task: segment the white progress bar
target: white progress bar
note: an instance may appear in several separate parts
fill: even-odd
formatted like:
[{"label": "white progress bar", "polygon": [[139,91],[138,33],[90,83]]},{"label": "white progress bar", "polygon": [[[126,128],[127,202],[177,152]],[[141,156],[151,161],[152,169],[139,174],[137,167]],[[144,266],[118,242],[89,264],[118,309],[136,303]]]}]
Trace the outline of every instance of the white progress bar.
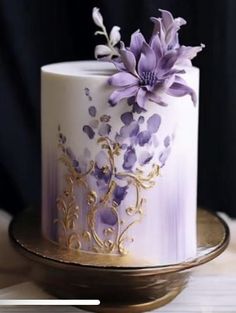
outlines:
[{"label": "white progress bar", "polygon": [[100,305],[100,301],[98,300],[72,300],[50,299],[23,300],[24,299],[10,299],[4,300],[0,299],[0,306],[44,306],[42,305],[51,306],[68,306],[83,305],[87,306],[87,305],[91,306]]}]

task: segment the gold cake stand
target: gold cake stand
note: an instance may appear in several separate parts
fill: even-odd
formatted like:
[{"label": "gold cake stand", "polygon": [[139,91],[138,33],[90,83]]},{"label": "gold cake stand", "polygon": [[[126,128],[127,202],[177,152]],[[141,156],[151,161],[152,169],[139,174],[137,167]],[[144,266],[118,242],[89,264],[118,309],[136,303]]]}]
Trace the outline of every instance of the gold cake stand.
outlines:
[{"label": "gold cake stand", "polygon": [[83,307],[83,309],[95,312],[120,313],[120,312],[131,313],[135,313],[149,311],[160,307],[166,304],[176,297],[185,287],[188,281],[191,268],[209,262],[223,252],[227,247],[229,240],[229,229],[225,222],[218,216],[205,210],[199,209],[197,221],[198,237],[198,251],[196,257],[179,264],[160,266],[138,267],[123,267],[109,266],[111,260],[107,259],[107,264],[104,264],[104,260],[98,260],[98,266],[89,265],[90,258],[75,251],[69,251],[56,245],[42,237],[40,226],[41,222],[40,217],[31,211],[25,212],[13,220],[10,226],[9,231],[11,241],[17,250],[26,257],[31,266],[29,274],[31,279],[52,294],[60,298],[83,299],[99,299],[101,302],[100,306]]}]

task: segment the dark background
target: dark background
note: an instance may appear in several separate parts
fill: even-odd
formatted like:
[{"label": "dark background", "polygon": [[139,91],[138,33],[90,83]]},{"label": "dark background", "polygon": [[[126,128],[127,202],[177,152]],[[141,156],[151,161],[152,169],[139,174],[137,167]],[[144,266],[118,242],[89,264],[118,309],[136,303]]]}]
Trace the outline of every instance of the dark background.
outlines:
[{"label": "dark background", "polygon": [[102,0],[98,1],[86,0],[0,0],[0,207],[14,214],[27,206],[40,207],[40,195],[41,191],[40,172],[40,65],[68,60],[91,59],[97,38],[93,36],[95,28],[91,19],[92,6],[100,7],[108,28],[116,24],[122,27],[122,38],[127,44],[131,33],[139,28],[146,34],[150,32],[152,25],[148,16],[158,16],[158,8],[171,10],[174,16],[183,16],[189,23],[181,31],[181,42],[187,45],[197,45],[202,42],[206,44],[206,48],[193,63],[201,68],[200,124],[199,151],[199,184],[198,201],[199,205],[215,210],[224,211],[236,217],[236,68],[236,40],[235,36],[236,22],[236,0]]}]

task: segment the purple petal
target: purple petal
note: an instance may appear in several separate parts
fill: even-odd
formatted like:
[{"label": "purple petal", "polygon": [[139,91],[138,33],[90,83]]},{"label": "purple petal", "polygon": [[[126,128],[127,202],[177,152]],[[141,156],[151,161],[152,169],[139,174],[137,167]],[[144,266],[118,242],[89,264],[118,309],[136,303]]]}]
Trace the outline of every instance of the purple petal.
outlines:
[{"label": "purple petal", "polygon": [[143,88],[139,88],[138,92],[136,96],[136,103],[142,108],[146,107],[145,106],[145,104],[147,100],[147,91]]},{"label": "purple petal", "polygon": [[131,52],[135,55],[136,59],[139,59],[141,52],[143,43],[145,42],[144,36],[139,32],[141,31],[135,31],[131,36],[130,48]]},{"label": "purple petal", "polygon": [[156,133],[158,130],[160,126],[161,122],[161,117],[157,114],[153,114],[147,121],[147,128],[150,133]]},{"label": "purple petal", "polygon": [[178,59],[178,53],[174,50],[175,51],[170,51],[165,54],[161,59],[159,63],[159,67],[164,71],[164,73],[170,70],[175,64]]},{"label": "purple petal", "polygon": [[124,187],[118,185],[117,184],[113,193],[113,201],[117,203],[119,206],[120,204],[124,199],[127,194],[127,192],[128,186],[124,186]]},{"label": "purple petal", "polygon": [[122,62],[121,58],[119,57],[116,58],[108,61],[112,63],[113,63],[117,70],[120,71],[126,71],[126,69],[123,63]]},{"label": "purple petal", "polygon": [[98,131],[98,134],[101,136],[107,136],[111,131],[111,125],[104,123],[102,123]]},{"label": "purple petal", "polygon": [[121,115],[121,120],[125,125],[129,125],[133,120],[133,113],[131,112],[126,112]]},{"label": "purple petal", "polygon": [[148,143],[151,138],[151,133],[147,130],[143,131],[138,134],[137,140],[140,146],[144,146],[147,142]]},{"label": "purple petal", "polygon": [[143,116],[140,116],[138,119],[138,123],[141,124],[143,124],[145,120]]},{"label": "purple petal", "polygon": [[159,10],[162,14],[162,21],[163,25],[166,30],[173,24],[174,20],[173,16],[172,15],[169,11],[160,9]]},{"label": "purple petal", "polygon": [[88,125],[85,125],[83,128],[83,132],[87,134],[89,138],[89,139],[93,139],[95,134],[95,133],[92,128]]},{"label": "purple petal", "polygon": [[187,59],[191,60],[205,47],[202,43],[202,45],[195,47],[180,46],[179,50],[178,48],[178,52],[179,58],[177,64],[179,64],[182,60]]},{"label": "purple petal", "polygon": [[167,147],[170,145],[171,140],[170,136],[167,136],[164,140],[164,146]]},{"label": "purple petal", "polygon": [[139,75],[141,75],[146,72],[151,72],[155,70],[156,64],[156,56],[154,52],[150,46],[145,42],[144,42],[142,47],[142,51],[140,59],[138,63],[138,71]]},{"label": "purple petal", "polygon": [[113,75],[108,79],[108,83],[113,86],[122,87],[133,85],[137,85],[139,81],[139,79],[133,75],[129,73],[125,72],[120,72]]},{"label": "purple petal", "polygon": [[163,55],[163,47],[160,40],[159,36],[156,35],[152,37],[151,43],[151,47],[156,55],[157,62]]},{"label": "purple petal", "polygon": [[91,107],[90,106],[88,110],[90,115],[90,116],[95,117],[96,115],[96,107],[92,106]]},{"label": "purple petal", "polygon": [[139,164],[142,166],[147,164],[152,160],[153,156],[153,154],[151,154],[147,151],[144,151],[140,154],[139,159]]},{"label": "purple petal", "polygon": [[136,153],[134,148],[130,146],[131,147],[128,147],[124,155],[123,169],[124,168],[126,170],[132,170],[132,169],[134,165],[137,160],[137,158]]},{"label": "purple petal", "polygon": [[112,226],[116,225],[118,221],[117,216],[115,214],[112,210],[107,208],[102,211],[100,216],[101,220],[102,223]]},{"label": "purple petal", "polygon": [[132,106],[132,112],[135,113],[139,114],[147,111],[146,110],[146,109],[139,107],[139,106],[136,101],[136,97],[130,97],[127,101],[128,105],[131,106]]},{"label": "purple petal", "polygon": [[108,164],[109,162],[107,154],[102,150],[99,152],[98,153],[95,158],[95,161],[98,167],[99,168],[101,169],[102,168]]},{"label": "purple petal", "polygon": [[172,96],[179,97],[181,97],[186,95],[190,95],[193,103],[194,103],[195,106],[197,102],[197,97],[195,92],[191,87],[187,86],[185,81],[184,80],[180,78],[176,78],[177,80],[177,81],[173,83],[171,87],[167,90],[167,93]]},{"label": "purple petal", "polygon": [[111,94],[109,98],[109,102],[111,106],[115,106],[117,103],[123,99],[129,98],[136,95],[137,91],[138,91],[138,87],[137,86],[133,86],[131,87],[124,88],[117,90],[116,90]]},{"label": "purple petal", "polygon": [[166,161],[167,161],[168,158],[170,154],[171,150],[172,149],[168,148],[166,149],[160,154],[159,159],[160,162],[162,166],[164,166]]},{"label": "purple petal", "polygon": [[134,121],[132,122],[128,125],[123,126],[120,131],[120,136],[124,138],[133,137],[137,135],[139,131],[139,125],[137,121]]},{"label": "purple petal", "polygon": [[163,45],[163,48],[165,48],[164,34],[162,22],[160,18],[152,17],[149,19],[154,23],[154,27],[152,36],[159,36],[161,41]]},{"label": "purple petal", "polygon": [[126,49],[125,48],[123,43],[121,41],[121,47],[120,51],[121,59],[124,65],[127,70],[127,71],[136,76],[137,76],[136,67],[136,60],[134,54]]},{"label": "purple petal", "polygon": [[163,106],[167,106],[167,103],[163,102],[162,98],[158,95],[158,91],[153,92],[148,94],[148,99],[153,102]]}]

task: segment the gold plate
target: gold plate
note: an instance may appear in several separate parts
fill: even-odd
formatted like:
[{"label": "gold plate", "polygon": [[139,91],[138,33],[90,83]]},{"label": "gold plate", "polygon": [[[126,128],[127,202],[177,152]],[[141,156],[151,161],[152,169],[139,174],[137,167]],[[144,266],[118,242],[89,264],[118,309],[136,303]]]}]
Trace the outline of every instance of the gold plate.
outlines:
[{"label": "gold plate", "polygon": [[225,222],[218,216],[205,210],[199,209],[197,221],[198,237],[198,250],[196,258],[190,259],[185,262],[171,265],[141,267],[137,262],[136,267],[130,267],[132,260],[128,258],[124,260],[122,267],[116,267],[114,259],[101,258],[97,260],[97,266],[92,266],[87,253],[82,254],[75,251],[69,251],[56,245],[42,237],[40,228],[41,220],[33,211],[24,212],[12,221],[9,231],[11,241],[18,251],[28,259],[31,265],[30,277],[47,291],[61,298],[86,299],[98,299],[102,302],[100,306],[86,307],[84,309],[96,312],[118,313],[122,312],[129,313],[143,312],[155,309],[164,305],[169,302],[178,295],[187,283],[191,268],[210,261],[223,252],[227,246],[229,241],[229,229]]}]

